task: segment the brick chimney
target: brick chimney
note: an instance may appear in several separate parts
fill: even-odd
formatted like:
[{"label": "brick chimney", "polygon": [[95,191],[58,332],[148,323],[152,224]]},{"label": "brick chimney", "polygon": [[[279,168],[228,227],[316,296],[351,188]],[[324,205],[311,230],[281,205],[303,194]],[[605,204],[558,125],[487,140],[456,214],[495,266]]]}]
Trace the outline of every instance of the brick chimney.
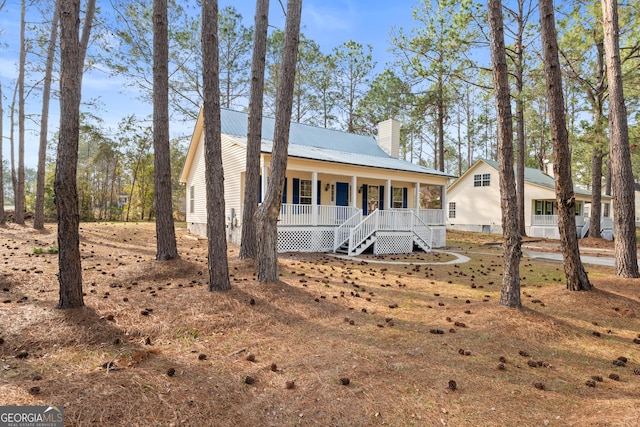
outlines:
[{"label": "brick chimney", "polygon": [[400,138],[400,122],[394,119],[389,119],[378,124],[378,145],[388,154],[392,157],[399,158]]}]

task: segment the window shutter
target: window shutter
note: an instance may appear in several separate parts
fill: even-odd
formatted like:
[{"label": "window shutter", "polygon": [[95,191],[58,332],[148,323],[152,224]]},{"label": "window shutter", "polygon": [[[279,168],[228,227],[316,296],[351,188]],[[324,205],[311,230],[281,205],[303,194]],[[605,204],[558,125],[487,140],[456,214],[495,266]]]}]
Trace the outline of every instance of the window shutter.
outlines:
[{"label": "window shutter", "polygon": [[300,181],[297,177],[292,179],[293,183],[293,188],[292,203],[295,204],[299,204],[299,197]]},{"label": "window shutter", "polygon": [[362,203],[363,215],[368,215],[368,204],[367,193],[368,187],[365,183],[362,186]]},{"label": "window shutter", "polygon": [[320,205],[321,203],[321,190],[322,192],[321,182],[319,179],[317,182],[317,205]]},{"label": "window shutter", "polygon": [[379,200],[378,209],[380,210],[384,210],[384,205],[385,207],[384,200],[384,194],[385,196],[384,186],[381,185],[379,188]]},{"label": "window shutter", "polygon": [[287,178],[285,177],[284,185],[283,189],[282,198],[282,203],[285,204],[286,204],[287,200]]},{"label": "window shutter", "polygon": [[259,176],[258,196],[258,202],[261,203],[262,203],[262,176]]},{"label": "window shutter", "polygon": [[403,199],[402,204],[403,202],[403,208],[407,208],[408,206],[408,188],[404,187],[403,188]]}]

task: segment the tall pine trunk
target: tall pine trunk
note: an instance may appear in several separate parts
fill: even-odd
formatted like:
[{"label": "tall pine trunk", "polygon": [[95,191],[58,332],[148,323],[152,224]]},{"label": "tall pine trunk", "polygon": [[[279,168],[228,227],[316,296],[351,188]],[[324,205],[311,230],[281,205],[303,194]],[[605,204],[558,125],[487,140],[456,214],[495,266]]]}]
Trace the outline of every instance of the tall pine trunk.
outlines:
[{"label": "tall pine trunk", "polygon": [[592,187],[591,208],[589,230],[589,237],[601,238],[602,198],[602,183],[603,161],[604,155],[603,151],[605,135],[605,127],[603,121],[603,106],[607,93],[607,83],[605,77],[604,46],[603,40],[599,33],[594,31],[594,38],[597,54],[597,64],[596,79],[597,85],[593,88],[587,86],[588,96],[593,110],[594,138],[592,154]]},{"label": "tall pine trunk", "polygon": [[615,268],[617,276],[632,278],[639,277],[636,240],[634,179],[632,170],[626,109],[623,90],[619,46],[618,12],[617,0],[602,0],[604,43],[606,58],[607,79],[609,87],[610,109],[609,113],[610,135],[610,153],[612,177],[614,192],[613,204],[615,255]]},{"label": "tall pine trunk", "polygon": [[525,163],[525,127],[523,90],[524,66],[524,51],[523,34],[525,30],[524,23],[524,19],[523,0],[518,0],[518,13],[517,17],[518,25],[518,29],[516,43],[515,61],[516,87],[516,115],[517,157],[516,194],[517,198],[519,229],[521,236],[526,236],[525,221],[525,202],[524,191],[525,181],[524,177]]},{"label": "tall pine trunk", "polygon": [[284,41],[282,53],[281,75],[277,92],[275,125],[271,164],[271,174],[265,199],[256,213],[258,236],[258,282],[263,283],[275,283],[279,281],[278,268],[277,245],[277,223],[282,201],[282,193],[286,174],[290,125],[292,112],[293,94],[299,38],[302,0],[288,0]]},{"label": "tall pine trunk", "polygon": [[550,125],[555,159],[554,166],[556,197],[558,208],[558,224],[561,241],[567,290],[591,290],[591,285],[581,261],[578,247],[575,216],[576,203],[571,174],[571,162],[562,88],[561,70],[558,57],[558,49],[553,4],[553,0],[539,0],[543,55],[549,110]]},{"label": "tall pine trunk", "polygon": [[25,225],[25,182],[24,159],[25,129],[25,110],[24,106],[25,102],[24,86],[26,54],[25,35],[25,0],[21,0],[20,42],[18,86],[18,159],[17,182],[14,195],[15,213],[15,223]]},{"label": "tall pine trunk", "polygon": [[203,112],[204,118],[205,160],[205,174],[207,209],[208,266],[210,291],[221,291],[230,289],[227,254],[225,218],[224,181],[222,158],[220,111],[219,64],[218,47],[218,0],[202,0],[202,9],[203,24],[202,33],[203,80],[204,100]]},{"label": "tall pine trunk", "polygon": [[521,307],[519,269],[521,257],[521,237],[519,225],[518,203],[515,190],[512,119],[510,95],[504,38],[504,28],[501,2],[497,0],[488,0],[489,23],[491,36],[490,48],[493,67],[493,75],[496,106],[499,175],[503,236],[503,274],[500,303],[509,307]]},{"label": "tall pine trunk", "polygon": [[[592,178],[591,182],[592,186],[590,219],[589,228],[589,237],[601,238],[601,225],[602,207],[601,203],[602,185],[602,172],[603,162],[602,143],[599,138],[596,138],[592,152]],[[594,112],[594,123],[596,127],[596,136],[600,136],[602,131],[600,124],[602,119],[597,108]]]},{"label": "tall pine trunk", "polygon": [[248,122],[246,166],[244,200],[242,218],[241,248],[239,258],[244,259],[255,258],[258,252],[255,219],[255,214],[259,201],[260,159],[264,89],[265,62],[267,41],[269,0],[257,0],[254,27],[254,41],[252,61],[251,82]]},{"label": "tall pine trunk", "polygon": [[[0,143],[0,224],[4,222],[5,213],[4,194],[4,180],[3,175],[4,175],[2,143]],[[4,141],[3,128],[3,120],[4,116],[2,92],[2,86],[0,83],[0,141]]]},{"label": "tall pine trunk", "polygon": [[178,254],[173,219],[173,205],[172,201],[169,124],[168,87],[168,33],[167,0],[154,0],[153,7],[153,56],[153,132],[154,154],[154,193],[156,212],[156,239],[157,245],[156,260],[163,261],[177,258]]},{"label": "tall pine trunk", "polygon": [[79,15],[80,9],[79,0],[60,0],[61,47],[60,84],[60,114],[61,118],[54,188],[58,219],[58,236],[59,258],[60,308],[76,308],[84,305],[82,291],[82,274],[79,245],[79,223],[78,198],[76,182],[79,134],[79,111],[81,96],[81,76],[82,64],[79,57]]},{"label": "tall pine trunk", "polygon": [[10,150],[10,171],[14,203],[14,218],[15,216],[15,196],[17,192],[17,177],[15,163],[15,117],[16,113],[15,109],[16,105],[16,99],[18,91],[18,82],[16,81],[14,88],[12,102],[10,106]]},{"label": "tall pine trunk", "polygon": [[52,71],[56,45],[58,24],[59,17],[58,2],[55,2],[46,61],[43,91],[42,108],[38,157],[36,192],[36,201],[33,227],[36,229],[44,229],[44,206],[45,184],[45,178],[48,120],[51,89]]}]

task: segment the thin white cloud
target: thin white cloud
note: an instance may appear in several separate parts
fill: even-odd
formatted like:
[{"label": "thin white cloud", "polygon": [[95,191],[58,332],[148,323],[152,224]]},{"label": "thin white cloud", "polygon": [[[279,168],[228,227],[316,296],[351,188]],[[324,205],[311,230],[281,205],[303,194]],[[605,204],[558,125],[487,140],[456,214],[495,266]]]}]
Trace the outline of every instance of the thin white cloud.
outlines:
[{"label": "thin white cloud", "polygon": [[0,57],[0,77],[11,79],[17,78],[17,61],[12,59]]},{"label": "thin white cloud", "polygon": [[353,24],[358,18],[356,12],[349,2],[338,2],[331,5],[321,2],[319,3],[310,3],[307,7],[303,8],[303,22],[306,27],[313,27],[313,31],[342,32],[353,30]]}]

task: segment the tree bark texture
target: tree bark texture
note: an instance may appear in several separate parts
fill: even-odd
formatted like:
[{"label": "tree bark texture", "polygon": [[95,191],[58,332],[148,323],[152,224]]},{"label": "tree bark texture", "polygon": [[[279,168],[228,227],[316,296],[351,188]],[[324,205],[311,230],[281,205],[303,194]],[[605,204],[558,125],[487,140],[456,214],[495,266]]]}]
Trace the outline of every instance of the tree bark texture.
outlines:
[{"label": "tree bark texture", "polygon": [[600,141],[595,141],[592,153],[592,184],[591,207],[589,229],[589,237],[600,238],[601,236],[601,220],[602,208],[601,204],[602,182],[602,174],[603,156]]},{"label": "tree bark texture", "polygon": [[205,174],[207,209],[208,266],[209,276],[209,291],[221,291],[230,289],[228,269],[225,217],[224,182],[221,145],[220,100],[218,42],[218,0],[203,0],[202,7],[203,26],[202,31],[203,77],[204,103],[203,110],[204,120],[205,155]]},{"label": "tree bark texture", "polygon": [[543,57],[545,71],[550,124],[554,154],[554,169],[557,205],[558,205],[558,224],[561,241],[567,290],[589,290],[591,285],[580,259],[576,228],[575,215],[576,204],[571,175],[571,162],[562,88],[562,80],[558,54],[558,49],[553,4],[553,0],[539,0],[539,6],[541,26]]},{"label": "tree bark texture", "polygon": [[58,2],[55,2],[52,22],[51,25],[49,42],[45,67],[45,73],[43,89],[42,108],[39,143],[36,188],[36,201],[33,228],[39,230],[44,228],[44,207],[45,185],[45,178],[48,120],[52,75],[52,71],[55,54],[59,17]]},{"label": "tree bark texture", "polygon": [[602,0],[604,43],[606,59],[607,79],[609,87],[609,98],[610,152],[613,190],[614,194],[613,203],[615,263],[616,276],[634,278],[639,277],[637,255],[635,220],[635,205],[634,182],[630,153],[627,116],[622,83],[622,74],[620,57],[617,0]]},{"label": "tree bark texture", "polygon": [[594,38],[597,54],[596,86],[592,88],[587,86],[588,97],[592,105],[593,111],[594,133],[594,145],[592,153],[592,190],[589,237],[601,238],[602,196],[603,148],[603,143],[605,132],[605,127],[603,123],[603,106],[607,93],[607,85],[605,77],[604,43],[598,32],[594,32]]},{"label": "tree bark texture", "polygon": [[519,269],[521,257],[521,236],[519,226],[518,204],[515,189],[516,187],[514,169],[512,117],[510,99],[510,94],[504,37],[504,30],[501,0],[488,0],[487,4],[489,17],[490,37],[490,46],[493,69],[493,75],[496,107],[499,173],[502,219],[504,256],[503,261],[503,274],[500,303],[509,307],[521,307]]},{"label": "tree bark texture", "polygon": [[293,99],[293,95],[299,38],[302,0],[288,0],[284,44],[282,54],[281,75],[278,88],[276,102],[276,113],[270,175],[267,192],[263,203],[258,209],[256,213],[258,236],[258,282],[263,283],[275,283],[279,281],[277,250],[277,221],[279,216],[282,200],[282,193],[286,174],[289,136]]},{"label": "tree bark texture", "polygon": [[[0,225],[4,220],[5,215],[4,194],[4,183],[2,169],[3,162],[3,158],[2,143],[0,143]],[[3,102],[2,93],[2,86],[0,83],[0,118],[4,118]],[[4,120],[0,119],[0,141],[3,141],[3,121]]]},{"label": "tree bark texture", "polygon": [[173,216],[169,126],[168,83],[168,31],[167,0],[154,0],[153,7],[153,128],[154,158],[154,195],[156,211],[156,239],[157,245],[156,260],[163,261],[174,259],[178,257]]},{"label": "tree bark texture", "polygon": [[81,98],[81,78],[82,64],[80,60],[79,35],[79,0],[60,0],[61,52],[60,79],[60,114],[61,118],[54,188],[58,219],[59,276],[60,290],[59,309],[83,307],[82,282],[82,274],[79,245],[79,224],[78,197],[76,183],[79,133],[79,110]]},{"label": "tree bark texture", "polygon": [[250,97],[249,104],[246,165],[244,200],[242,218],[241,248],[239,257],[242,259],[257,258],[257,235],[255,215],[259,200],[258,196],[260,175],[260,152],[261,148],[264,87],[265,63],[267,42],[268,22],[269,0],[257,0],[254,27],[254,40],[252,62]]},{"label": "tree bark texture", "polygon": [[[18,91],[18,81],[16,81],[14,88],[12,101],[10,107],[11,112],[10,115],[10,163],[12,188],[14,196],[17,192],[17,178],[15,164],[15,113],[16,99]],[[14,212],[15,210],[15,201],[14,203]]]},{"label": "tree bark texture", "polygon": [[25,0],[21,0],[20,44],[18,87],[18,163],[16,191],[14,194],[15,216],[15,222],[21,225],[25,225],[25,187],[24,155],[25,133],[25,110],[24,106],[25,102],[24,86],[26,54],[25,35]]},{"label": "tree bark texture", "polygon": [[444,84],[442,80],[442,75],[438,75],[438,89],[437,112],[438,145],[438,170],[443,172],[445,171],[444,154],[444,137],[445,115]]}]

